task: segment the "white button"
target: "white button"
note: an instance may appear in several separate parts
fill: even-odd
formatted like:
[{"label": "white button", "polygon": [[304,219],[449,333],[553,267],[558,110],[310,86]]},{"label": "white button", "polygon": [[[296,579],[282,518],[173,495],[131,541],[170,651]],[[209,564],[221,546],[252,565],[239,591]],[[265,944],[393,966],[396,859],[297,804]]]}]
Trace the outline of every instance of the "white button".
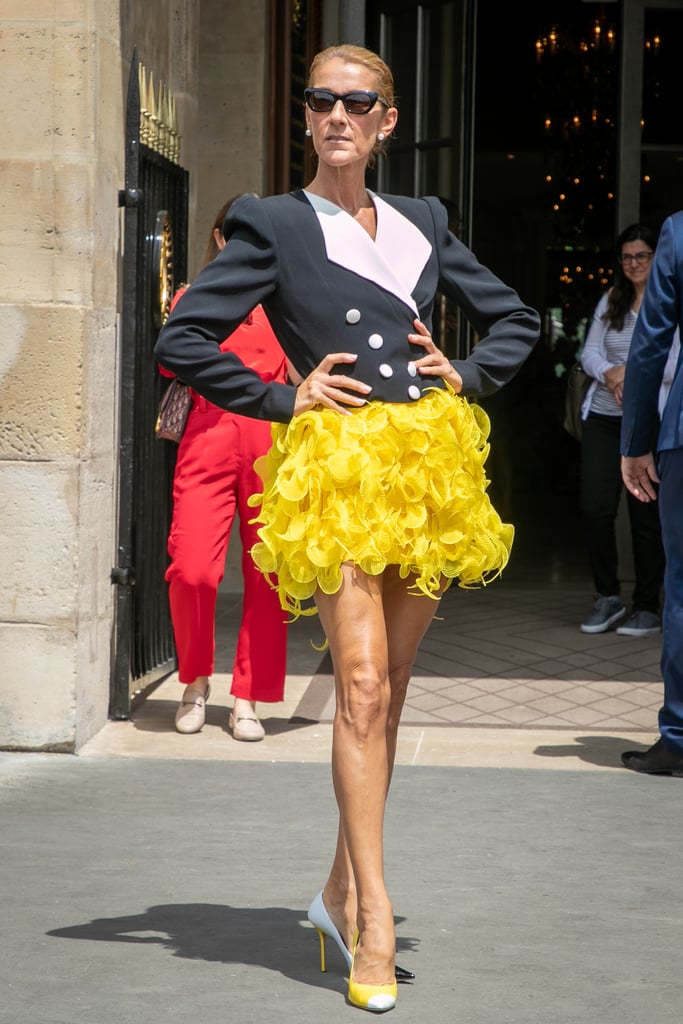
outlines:
[{"label": "white button", "polygon": [[368,340],[369,347],[375,350],[382,348],[383,344],[383,337],[378,334],[372,334]]},{"label": "white button", "polygon": [[421,397],[421,392],[419,388],[415,385],[411,385],[408,389],[408,394],[411,399],[416,400]]},{"label": "white button", "polygon": [[416,377],[417,373],[417,368],[413,362],[409,362],[407,365],[407,369],[408,373],[411,377]]},{"label": "white button", "polygon": [[359,322],[361,318],[361,314],[358,309],[352,308],[347,311],[346,316],[346,322],[350,324],[355,324]]},{"label": "white button", "polygon": [[379,367],[379,372],[381,376],[385,378],[389,378],[393,376],[393,371],[392,367],[388,364],[381,364]]}]

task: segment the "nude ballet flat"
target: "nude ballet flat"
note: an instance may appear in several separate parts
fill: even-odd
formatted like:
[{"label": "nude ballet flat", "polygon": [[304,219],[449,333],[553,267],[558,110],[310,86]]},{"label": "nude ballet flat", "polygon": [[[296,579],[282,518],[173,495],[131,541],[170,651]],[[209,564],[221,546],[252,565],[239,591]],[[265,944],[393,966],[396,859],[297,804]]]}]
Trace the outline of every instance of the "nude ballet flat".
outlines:
[{"label": "nude ballet flat", "polygon": [[265,736],[265,730],[257,717],[235,716],[232,711],[229,716],[228,726],[234,739],[244,741],[253,742],[262,740]]},{"label": "nude ballet flat", "polygon": [[[398,992],[396,978],[388,985],[377,985],[358,983],[353,980],[353,958],[352,962],[348,985],[348,1001],[353,1005],[374,1012],[380,1013],[393,1009],[396,1005]],[[359,938],[358,934],[354,943],[354,959]]]},{"label": "nude ballet flat", "polygon": [[[320,945],[321,973],[326,971],[325,942],[326,938],[333,939],[344,959],[347,969],[350,970],[352,965],[352,956],[331,918],[324,903],[322,889],[312,901],[307,913],[308,920],[314,925],[318,934]],[[395,974],[397,982],[414,980],[415,976],[413,972],[395,965]]]},{"label": "nude ballet flat", "polygon": [[205,706],[209,696],[211,687],[208,685],[205,696],[192,691],[188,685],[186,694],[177,709],[175,717],[175,727],[178,732],[184,734],[191,734],[200,731],[205,723]]}]

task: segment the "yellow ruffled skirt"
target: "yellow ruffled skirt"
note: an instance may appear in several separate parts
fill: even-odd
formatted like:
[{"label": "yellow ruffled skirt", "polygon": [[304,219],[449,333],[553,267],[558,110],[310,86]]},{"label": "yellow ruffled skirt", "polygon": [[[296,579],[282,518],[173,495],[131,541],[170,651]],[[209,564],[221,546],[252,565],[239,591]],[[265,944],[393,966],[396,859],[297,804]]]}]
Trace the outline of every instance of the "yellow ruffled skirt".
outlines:
[{"label": "yellow ruffled skirt", "polygon": [[503,523],[489,500],[484,466],[488,453],[489,420],[485,412],[452,391],[435,388],[414,404],[370,402],[347,417],[321,406],[292,419],[288,424],[274,424],[272,450],[254,464],[264,483],[263,493],[251,496],[250,505],[261,507],[257,516],[260,540],[251,550],[255,563],[278,589],[282,608],[296,616],[315,613],[315,608],[301,606],[320,588],[326,594],[336,593],[342,585],[341,564],[354,563],[370,575],[380,575],[388,565],[398,565],[403,578],[410,577],[416,591],[434,597],[446,581],[457,579],[463,588],[486,584],[507,565],[515,528]]}]

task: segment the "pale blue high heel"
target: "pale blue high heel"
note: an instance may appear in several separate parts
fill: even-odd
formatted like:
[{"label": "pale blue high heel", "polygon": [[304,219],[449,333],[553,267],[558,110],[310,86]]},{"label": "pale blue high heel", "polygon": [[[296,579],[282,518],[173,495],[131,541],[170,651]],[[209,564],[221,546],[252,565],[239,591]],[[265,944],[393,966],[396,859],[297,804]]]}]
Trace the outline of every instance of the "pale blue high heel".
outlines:
[{"label": "pale blue high heel", "polygon": [[[352,955],[346,946],[338,930],[330,917],[323,900],[322,889],[312,901],[307,914],[308,919],[314,926],[318,934],[320,945],[321,973],[326,971],[325,941],[327,937],[333,940],[344,958],[347,970],[351,971],[352,961]],[[395,965],[395,974],[397,982],[414,980],[415,976],[413,972]]]},{"label": "pale blue high heel", "polygon": [[312,901],[307,913],[308,920],[314,925],[319,936],[320,948],[321,972],[326,972],[325,946],[326,937],[331,938],[338,947],[345,961],[347,969],[350,970],[352,962],[352,956],[336,927],[330,917],[323,900],[322,889]]}]

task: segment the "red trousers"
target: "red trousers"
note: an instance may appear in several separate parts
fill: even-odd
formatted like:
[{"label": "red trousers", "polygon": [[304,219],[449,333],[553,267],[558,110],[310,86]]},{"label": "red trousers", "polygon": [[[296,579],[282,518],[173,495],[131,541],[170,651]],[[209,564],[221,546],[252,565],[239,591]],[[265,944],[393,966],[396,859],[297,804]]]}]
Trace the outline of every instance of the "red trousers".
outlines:
[{"label": "red trousers", "polygon": [[168,547],[171,563],[166,573],[181,683],[190,683],[200,676],[211,676],[214,671],[215,645],[215,611],[218,586],[223,576],[226,552],[235,513],[239,511],[244,589],[242,616],[233,668],[232,695],[252,701],[276,702],[283,700],[286,665],[287,627],[278,596],[254,564],[249,553],[257,539],[256,526],[248,523],[258,510],[247,507],[247,498],[262,489],[262,482],[253,469],[254,459],[268,451],[271,441],[270,424],[225,412],[195,395],[177,457],[173,493],[173,515]]}]

